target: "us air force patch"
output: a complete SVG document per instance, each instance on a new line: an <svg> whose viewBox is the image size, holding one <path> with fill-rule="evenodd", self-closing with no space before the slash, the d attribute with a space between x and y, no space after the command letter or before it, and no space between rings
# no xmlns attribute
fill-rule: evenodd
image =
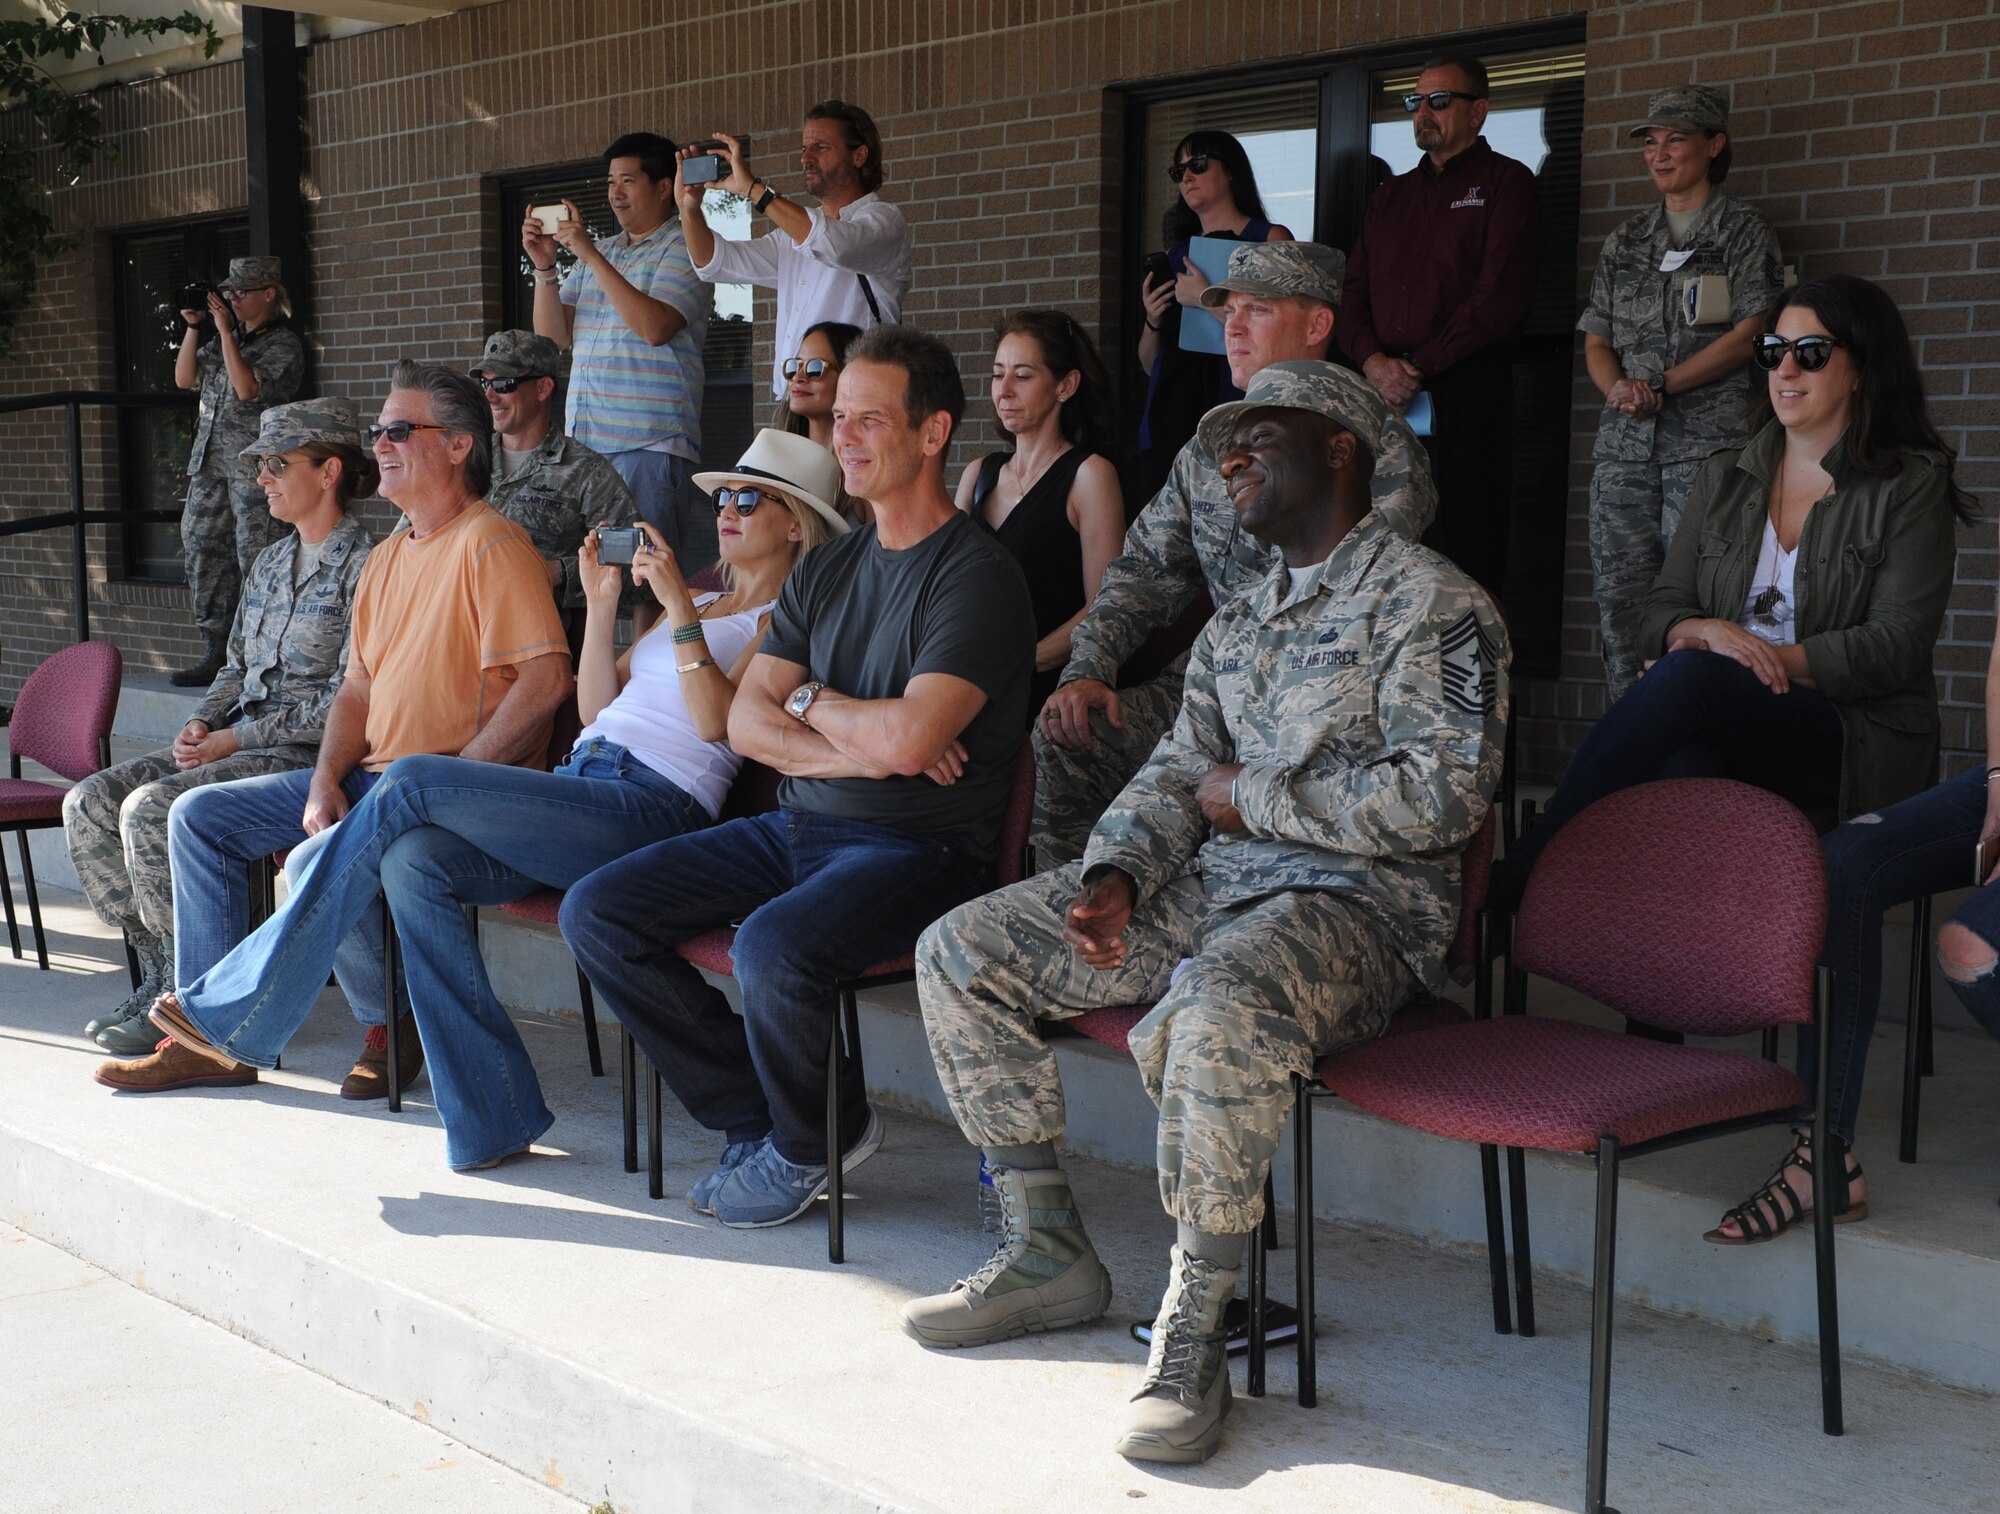
<svg viewBox="0 0 2000 1514"><path fill-rule="evenodd" d="M1442 692L1448 703L1468 713L1483 715L1488 711L1493 693L1491 675L1493 653L1486 643L1475 615L1469 610L1445 632L1441 640L1441 670Z"/></svg>

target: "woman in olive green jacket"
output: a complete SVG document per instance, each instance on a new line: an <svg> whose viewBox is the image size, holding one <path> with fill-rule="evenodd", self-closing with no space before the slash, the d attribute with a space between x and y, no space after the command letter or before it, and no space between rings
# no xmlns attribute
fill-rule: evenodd
<svg viewBox="0 0 2000 1514"><path fill-rule="evenodd" d="M1502 898L1519 891L1548 837L1589 804L1618 790L1658 778L1719 775L1767 788L1805 809L1849 815L1895 802L1926 787L1935 777L1940 723L1931 661L1953 579L1955 519L1970 518L1970 498L1953 482L1950 455L1924 412L1922 382L1901 316L1885 293L1863 279L1838 275L1789 290L1755 349L1776 417L1743 448L1716 453L1699 474L1665 565L1641 611L1640 642L1656 661L1583 741L1542 818L1495 875Z"/></svg>

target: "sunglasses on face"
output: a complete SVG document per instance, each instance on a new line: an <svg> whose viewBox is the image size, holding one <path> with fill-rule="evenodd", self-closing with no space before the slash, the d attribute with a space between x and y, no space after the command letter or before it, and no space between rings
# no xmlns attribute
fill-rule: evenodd
<svg viewBox="0 0 2000 1514"><path fill-rule="evenodd" d="M1195 154L1182 161L1170 165L1167 172L1172 183L1179 184L1188 174L1201 174L1207 171L1211 163L1211 157L1206 154Z"/></svg>
<svg viewBox="0 0 2000 1514"><path fill-rule="evenodd" d="M401 420L386 424L372 424L367 429L368 440L372 444L386 437L392 444L401 445L407 443L415 431L445 431L452 428L441 425L411 422Z"/></svg>
<svg viewBox="0 0 2000 1514"><path fill-rule="evenodd" d="M762 503L781 503L781 496L770 490L746 486L742 487L725 487L717 489L712 497L715 512L719 517L725 509L733 506L739 518L749 518Z"/></svg>
<svg viewBox="0 0 2000 1514"><path fill-rule="evenodd" d="M795 357L784 361L782 368L784 377L789 380L802 375L808 379L818 379L835 370L836 365L829 360L814 358L810 359Z"/></svg>
<svg viewBox="0 0 2000 1514"><path fill-rule="evenodd" d="M1415 115L1426 103L1434 113L1441 113L1449 108L1454 100L1476 101L1480 96L1467 92L1450 90L1439 90L1425 93L1407 93L1402 98L1402 106L1408 114Z"/></svg>
<svg viewBox="0 0 2000 1514"><path fill-rule="evenodd" d="M1844 345L1835 339L1824 336L1809 336L1796 339L1787 339L1773 333L1766 333L1759 337L1753 349L1754 360L1765 371L1775 371L1782 363L1787 352L1791 353L1800 369L1807 372L1817 372L1825 368L1835 348Z"/></svg>
<svg viewBox="0 0 2000 1514"><path fill-rule="evenodd" d="M547 375L537 375L532 374L509 377L482 376L479 380L482 389L490 393L513 394L522 383L529 383Z"/></svg>
<svg viewBox="0 0 2000 1514"><path fill-rule="evenodd" d="M294 459L279 455L269 455L258 460L258 473L267 473L274 477L282 477L288 467L295 463L307 461L306 459Z"/></svg>

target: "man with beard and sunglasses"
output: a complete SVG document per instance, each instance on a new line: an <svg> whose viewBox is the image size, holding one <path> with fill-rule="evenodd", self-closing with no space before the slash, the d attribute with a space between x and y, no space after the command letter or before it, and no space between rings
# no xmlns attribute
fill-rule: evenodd
<svg viewBox="0 0 2000 1514"><path fill-rule="evenodd" d="M485 393L493 421L493 479L487 503L527 531L543 557L555 597L574 638L584 604L576 553L588 531L601 524L628 525L637 515L636 503L621 474L603 455L561 431L554 399L563 357L553 341L532 331L504 330L489 337L481 357L468 371Z"/></svg>

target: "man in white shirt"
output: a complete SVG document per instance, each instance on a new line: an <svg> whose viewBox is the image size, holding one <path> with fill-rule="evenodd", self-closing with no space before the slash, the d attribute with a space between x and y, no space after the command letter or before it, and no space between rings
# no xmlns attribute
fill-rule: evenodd
<svg viewBox="0 0 2000 1514"><path fill-rule="evenodd" d="M777 289L777 326L772 380L774 398L786 394L782 363L796 354L805 330L818 321L835 320L861 327L897 323L910 283L911 236L902 213L876 196L883 178L881 136L868 112L835 99L811 107L804 119L800 155L804 190L819 202L812 210L794 203L752 171L739 139L717 132L724 172L713 185L743 197L772 223L772 230L749 242L721 242L707 223L702 205L707 185L676 180L681 226L696 275L704 282L752 283ZM681 150L682 162L706 152L698 145Z"/></svg>

